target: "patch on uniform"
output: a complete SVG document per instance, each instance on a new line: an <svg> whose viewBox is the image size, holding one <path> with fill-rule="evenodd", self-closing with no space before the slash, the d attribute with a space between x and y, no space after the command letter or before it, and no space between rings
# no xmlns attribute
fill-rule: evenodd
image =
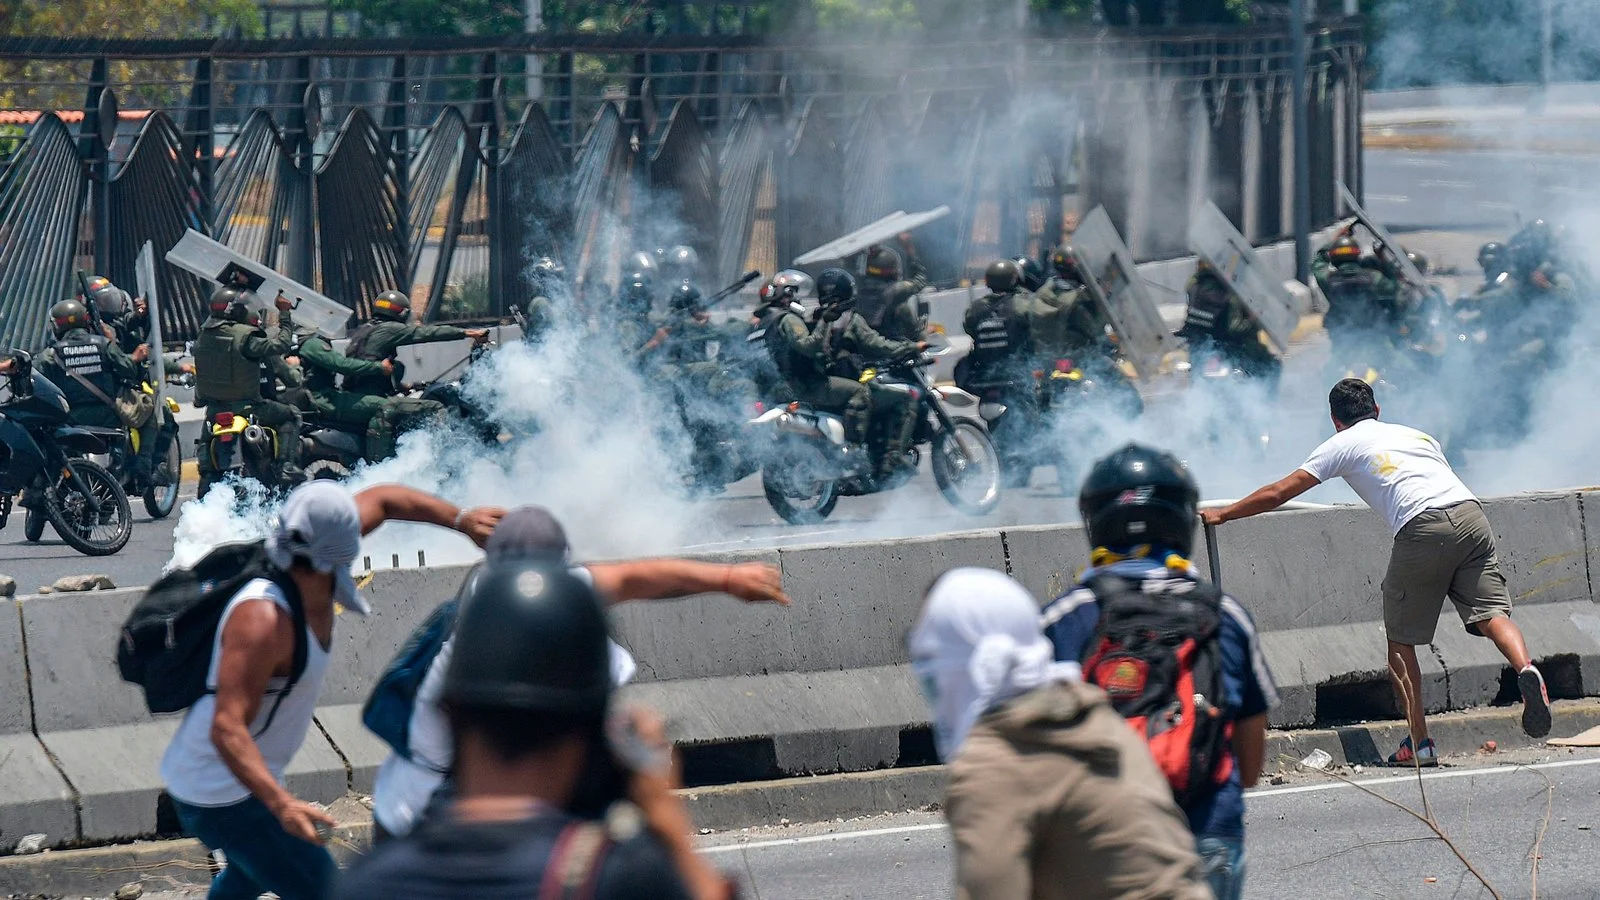
<svg viewBox="0 0 1600 900"><path fill-rule="evenodd" d="M1102 688L1113 698L1137 698L1143 694L1148 678L1148 663L1142 660L1124 657L1104 660L1094 671L1091 681Z"/></svg>

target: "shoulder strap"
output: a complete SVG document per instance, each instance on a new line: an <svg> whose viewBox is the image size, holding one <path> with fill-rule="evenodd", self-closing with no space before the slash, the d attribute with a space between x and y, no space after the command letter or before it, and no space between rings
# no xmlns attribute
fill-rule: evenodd
<svg viewBox="0 0 1600 900"><path fill-rule="evenodd" d="M283 591L290 608L294 642L290 674L284 687L277 692L267 717L260 730L254 737L259 737L269 729L284 699L291 693L306 669L309 652L307 634L307 619L302 598L298 587L288 573L273 567L264 577L271 581Z"/></svg>
<svg viewBox="0 0 1600 900"><path fill-rule="evenodd" d="M602 823L582 820L567 825L558 836L545 870L537 900L578 900L594 897L600 872L611 842Z"/></svg>

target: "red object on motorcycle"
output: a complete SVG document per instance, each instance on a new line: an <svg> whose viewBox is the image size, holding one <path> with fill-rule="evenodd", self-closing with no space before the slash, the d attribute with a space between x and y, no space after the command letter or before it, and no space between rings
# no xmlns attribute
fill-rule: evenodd
<svg viewBox="0 0 1600 900"><path fill-rule="evenodd" d="M217 436L220 441L224 443L230 443L233 439L234 435L230 433L226 433Z"/></svg>
<svg viewBox="0 0 1600 900"><path fill-rule="evenodd" d="M1055 372L1069 373L1075 369L1074 361L1070 359L1058 359L1055 363Z"/></svg>
<svg viewBox="0 0 1600 900"><path fill-rule="evenodd" d="M235 414L231 412L221 412L216 414L214 418L215 424L223 428L231 428L234 422Z"/></svg>
<svg viewBox="0 0 1600 900"><path fill-rule="evenodd" d="M753 410L754 414L759 416L766 411L766 406L764 402L760 401L756 401L753 405Z"/></svg>

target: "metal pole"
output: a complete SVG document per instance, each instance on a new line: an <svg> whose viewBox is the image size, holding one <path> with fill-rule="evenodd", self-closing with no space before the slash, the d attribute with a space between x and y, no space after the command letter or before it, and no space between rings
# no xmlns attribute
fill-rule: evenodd
<svg viewBox="0 0 1600 900"><path fill-rule="evenodd" d="M1309 284L1310 268L1311 195L1310 174L1310 148L1307 85L1307 67L1306 0L1292 0L1290 21L1291 35L1291 49L1294 174L1293 197L1296 273L1296 280Z"/></svg>
<svg viewBox="0 0 1600 900"><path fill-rule="evenodd" d="M1541 84L1547 91L1552 79L1553 57L1553 10L1554 0L1542 0L1541 9Z"/></svg>
<svg viewBox="0 0 1600 900"><path fill-rule="evenodd" d="M537 55L527 55L526 59L526 86L527 102L532 103L542 99L542 58ZM530 34L542 31L542 0L525 0L525 29Z"/></svg>

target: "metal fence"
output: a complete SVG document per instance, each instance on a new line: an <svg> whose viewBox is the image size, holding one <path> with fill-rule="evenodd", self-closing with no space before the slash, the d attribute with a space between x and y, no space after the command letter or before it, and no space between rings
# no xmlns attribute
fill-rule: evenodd
<svg viewBox="0 0 1600 900"><path fill-rule="evenodd" d="M496 316L530 292L530 264L544 254L564 260L585 303L599 304L616 280L615 261L629 250L685 241L699 249L709 282L724 283L749 266L769 271L809 248L894 210L950 205L955 213L918 236L935 280L955 283L1000 254L1041 251L1069 232L1075 212L1103 203L1140 257L1182 252L1189 209L1212 198L1256 241L1274 239L1288 230L1292 129L1288 34L1279 31L1233 29L885 47L770 45L748 37L542 36L405 41L143 42L0 40L0 343L28 348L42 340L45 309L68 291L73 268L84 267L131 285L136 249L150 239L162 253L190 226L364 311L371 297L394 286L409 291L433 320ZM1314 222L1337 217L1336 179L1360 191L1360 23L1343 19L1315 26L1309 92ZM163 265L164 333L182 339L198 329L206 285Z"/></svg>

